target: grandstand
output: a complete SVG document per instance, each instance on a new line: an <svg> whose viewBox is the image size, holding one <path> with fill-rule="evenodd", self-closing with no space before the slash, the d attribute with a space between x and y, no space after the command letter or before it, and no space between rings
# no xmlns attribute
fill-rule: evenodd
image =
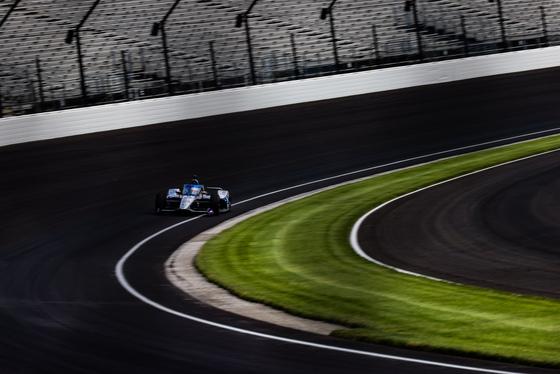
<svg viewBox="0 0 560 374"><path fill-rule="evenodd" d="M336 1L333 12L340 66L335 68L330 23L320 18L321 10L332 2L327 0L259 0L249 15L256 83L263 83L349 71L463 56L502 51L500 25L496 3L482 0L416 0L419 30L425 53L419 56L414 18L404 8L405 0ZM35 111L59 109L83 104L76 44L65 44L66 32L76 27L93 4L94 0L22 0L7 19L0 30L0 107L4 115L27 113ZM80 31L84 67L89 104L110 102L169 94L170 88L165 85L166 71L161 37L151 35L152 24L161 20L175 2L171 0L101 0ZM182 0L165 23L173 89L173 93L196 92L220 88L248 85L251 81L245 29L235 27L236 16L246 11L252 0ZM545 46L557 43L557 24L560 17L560 9L553 0L501 0L508 50ZM14 4L14 0L0 0L0 17L4 16ZM547 16L543 21L541 7Z"/></svg>

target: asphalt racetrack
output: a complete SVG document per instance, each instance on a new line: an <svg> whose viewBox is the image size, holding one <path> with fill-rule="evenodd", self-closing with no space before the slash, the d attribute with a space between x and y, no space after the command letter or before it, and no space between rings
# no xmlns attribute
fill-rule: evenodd
<svg viewBox="0 0 560 374"><path fill-rule="evenodd" d="M560 198L560 151L550 153L512 163L441 184L394 201L375 212L362 223L359 235L359 243L369 256L388 265L409 271L455 282L502 290L519 294L526 294L552 298L560 298Z"/></svg>
<svg viewBox="0 0 560 374"><path fill-rule="evenodd" d="M132 287L146 297L181 313L267 334L352 349L476 368L542 373L546 370L369 345L301 332L239 317L213 308L191 299L167 283L162 264L180 244L227 218L280 199L337 182L435 159L444 156L510 142L560 132L560 94L556 83L560 78L560 68L508 76L503 76L305 104L0 148L0 208L0 373L336 373L465 373L471 370L336 351L251 336L206 325L163 312L130 295L117 281L115 265L130 249L150 235L188 218L174 215L154 216L153 211L155 192L186 183L195 172L203 184L227 187L237 202L277 190L359 170L364 171L272 194L234 207L233 212L219 217L205 217L170 230L145 244L129 258L123 270ZM478 206L485 211L486 226L505 235L511 230L499 223L517 193L531 194L531 185L506 193ZM550 222L556 213L548 209L536 225L526 229L525 235L541 237L542 221ZM531 207L546 206L553 198L545 193L535 195ZM536 261L522 264L530 272L547 272L543 263ZM557 176L547 178L546 165L541 176L551 189ZM460 274L476 282L478 275ZM533 174L528 180L541 179Z"/></svg>

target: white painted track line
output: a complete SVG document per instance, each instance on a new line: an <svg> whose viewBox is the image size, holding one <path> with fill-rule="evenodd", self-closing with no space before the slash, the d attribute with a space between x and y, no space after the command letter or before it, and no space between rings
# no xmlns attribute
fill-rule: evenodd
<svg viewBox="0 0 560 374"><path fill-rule="evenodd" d="M382 204L369 211L356 222L351 230L350 239L351 246L358 255L373 263L396 271L402 273L410 275L417 276L437 281L455 284L460 284L458 283L421 274L412 272L406 270L391 266L375 259L368 255L361 247L358 240L358 234L361 226L367 218L384 207L398 200L440 185L447 183L473 175L493 169L514 163L551 153L560 151L560 150L553 150L518 159L489 167L446 180L408 193L397 197Z"/></svg>

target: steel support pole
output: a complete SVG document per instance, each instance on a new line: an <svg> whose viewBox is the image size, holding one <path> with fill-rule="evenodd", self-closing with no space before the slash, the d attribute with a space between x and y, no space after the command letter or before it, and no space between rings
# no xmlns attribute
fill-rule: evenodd
<svg viewBox="0 0 560 374"><path fill-rule="evenodd" d="M416 0L412 0L412 7L413 13L416 32L418 49L419 57L420 61L423 61L424 58L423 53L423 48L420 31L417 9L416 4Z"/></svg>
<svg viewBox="0 0 560 374"><path fill-rule="evenodd" d="M253 56L252 49L250 32L249 19L249 15L251 11L256 4L258 0L253 0L253 1L245 13L238 14L236 21L235 27L239 29L244 22L245 26L246 35L248 50L251 79L252 84L255 85L257 84L256 73L255 73Z"/></svg>
<svg viewBox="0 0 560 374"><path fill-rule="evenodd" d="M541 16L543 30L544 44L547 48L549 46L548 37L548 33L546 20L546 16L544 6L540 6Z"/></svg>
<svg viewBox="0 0 560 374"><path fill-rule="evenodd" d="M501 33L502 42L503 48L505 51L509 50L508 44L507 43L507 39L506 35L504 22L503 13L501 2L501 0L497 0L497 6L498 10L499 22ZM490 0L491 3L494 0Z"/></svg>
<svg viewBox="0 0 560 374"><path fill-rule="evenodd" d="M81 44L80 31L78 27L75 31L76 42L77 46L78 59L80 75L80 81L82 96L83 104L86 105L88 100L87 97L87 92L85 74L83 63L83 59L81 47Z"/></svg>
<svg viewBox="0 0 560 374"><path fill-rule="evenodd" d="M42 73L41 75L42 69L41 71L40 61L38 57L36 57L36 65L38 80L38 87L40 99L40 108L39 106L40 111L44 111L45 109L45 101L43 88Z"/></svg>
<svg viewBox="0 0 560 374"><path fill-rule="evenodd" d="M130 90L129 84L128 71L126 65L126 55L125 51L121 51L121 55L123 70L123 74L125 90L125 97L128 102L130 99L130 94L129 90Z"/></svg>
<svg viewBox="0 0 560 374"><path fill-rule="evenodd" d="M154 23L152 28L151 35L156 37L161 29L164 58L166 71L166 76L165 80L168 94L173 95L173 89L171 83L171 72L169 59L168 52L167 41L165 29L165 23L167 19L172 13L177 6L180 0L176 0L161 21Z"/></svg>
<svg viewBox="0 0 560 374"><path fill-rule="evenodd" d="M290 36L291 46L293 58L294 72L296 78L300 77L299 76L299 68L297 52L296 47L295 38L293 32Z"/></svg>
<svg viewBox="0 0 560 374"><path fill-rule="evenodd" d="M80 69L81 84L83 100L85 105L87 105L88 98L87 97L85 74L84 70L83 57L81 49L80 30L81 28L97 6L101 0L95 0L94 4L90 8L76 29L77 46L78 50L78 54Z"/></svg>
<svg viewBox="0 0 560 374"><path fill-rule="evenodd" d="M12 5L8 11L4 16L0 22L0 29L9 17L10 15L15 9L21 0L16 0Z"/></svg>
<svg viewBox="0 0 560 374"><path fill-rule="evenodd" d="M167 19L172 13L180 1L181 0L176 0L172 6L168 11L167 13L164 17L162 21L164 24Z"/></svg>
<svg viewBox="0 0 560 374"><path fill-rule="evenodd" d="M328 15L329 17L333 49L333 53L335 62L335 70L338 74L339 68L339 63L338 52L336 42L336 37L334 23L334 18L332 14L332 10L337 0L332 0L328 7L321 8L321 12L320 19L324 20Z"/></svg>
<svg viewBox="0 0 560 374"><path fill-rule="evenodd" d="M254 67L254 62L253 58L251 40L250 33L250 29L248 17L248 13L245 16L245 24L246 36L248 51L250 68L251 76L251 81L253 85L257 85L256 75Z"/></svg>
<svg viewBox="0 0 560 374"><path fill-rule="evenodd" d="M80 73L80 80L82 95L83 104L87 106L87 94L83 62L82 49L81 51L80 29L94 10L101 0L96 0L89 9L87 13L76 27L75 29L71 29L68 33L66 39L66 44L71 44L74 37L76 37L77 46L78 58Z"/></svg>
<svg viewBox="0 0 560 374"><path fill-rule="evenodd" d="M374 45L376 60L376 65L379 66L380 64L380 59L379 46L377 33L375 25L372 25L373 47Z"/></svg>
<svg viewBox="0 0 560 374"><path fill-rule="evenodd" d="M166 78L165 80L167 88L168 94L172 95L173 93L173 89L171 83L171 71L169 58L168 51L167 41L164 23L163 22L159 24L161 25L160 26L162 38L163 49L166 72Z"/></svg>
<svg viewBox="0 0 560 374"><path fill-rule="evenodd" d="M335 68L336 72L339 72L339 59L338 55L336 39L334 22L334 18L332 14L332 8L330 12L329 11L329 16L331 32L333 49L333 53L335 61Z"/></svg>
<svg viewBox="0 0 560 374"><path fill-rule="evenodd" d="M209 47L211 60L212 68L214 83L215 87L220 87L219 80L217 65L214 48L214 41L210 41L209 43Z"/></svg>

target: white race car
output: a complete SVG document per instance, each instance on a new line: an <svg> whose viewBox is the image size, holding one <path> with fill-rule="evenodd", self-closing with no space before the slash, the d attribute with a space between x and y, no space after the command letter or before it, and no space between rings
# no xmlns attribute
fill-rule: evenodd
<svg viewBox="0 0 560 374"><path fill-rule="evenodd" d="M217 215L231 210L231 197L230 192L219 187L207 187L197 184L185 184L182 189L176 188L169 189L167 192L162 192L157 194L155 202L155 213L160 214L164 212L185 212L204 213L210 215Z"/></svg>

